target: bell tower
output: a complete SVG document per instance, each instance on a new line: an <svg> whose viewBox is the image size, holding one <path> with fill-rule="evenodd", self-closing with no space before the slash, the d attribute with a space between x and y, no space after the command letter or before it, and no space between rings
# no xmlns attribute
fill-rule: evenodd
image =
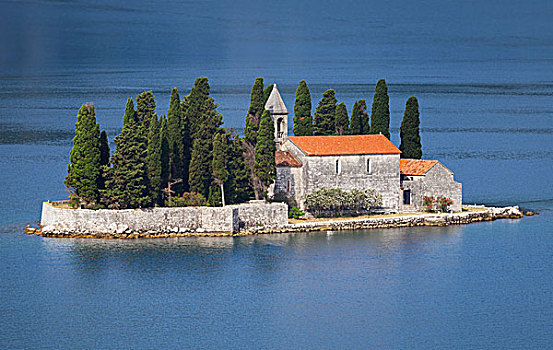
<svg viewBox="0 0 553 350"><path fill-rule="evenodd" d="M281 97L276 84L273 84L273 88L264 108L270 111L274 123L275 135L275 141L277 144L277 148L281 148L280 147L288 137L288 112L286 107Z"/></svg>

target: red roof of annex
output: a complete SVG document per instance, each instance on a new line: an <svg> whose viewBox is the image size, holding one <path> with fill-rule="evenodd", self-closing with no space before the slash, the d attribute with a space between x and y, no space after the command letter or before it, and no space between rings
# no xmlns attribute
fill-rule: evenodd
<svg viewBox="0 0 553 350"><path fill-rule="evenodd" d="M276 151L275 154L275 158L276 166L279 167L301 167L302 165L303 164L288 151Z"/></svg>
<svg viewBox="0 0 553 350"><path fill-rule="evenodd" d="M408 159L400 159L400 173L403 175L412 175L421 176L426 174L435 164L440 163L436 160L430 160Z"/></svg>
<svg viewBox="0 0 553 350"><path fill-rule="evenodd" d="M375 135L353 135L331 136L290 136L289 139L307 155L347 155L370 154L398 154L402 152L382 134Z"/></svg>

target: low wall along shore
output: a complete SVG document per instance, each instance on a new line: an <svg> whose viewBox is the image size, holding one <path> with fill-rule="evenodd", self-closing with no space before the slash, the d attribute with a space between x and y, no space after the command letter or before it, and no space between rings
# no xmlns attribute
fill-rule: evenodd
<svg viewBox="0 0 553 350"><path fill-rule="evenodd" d="M147 209L109 210L65 209L53 207L50 203L43 203L43 209L40 229L28 227L24 233L52 237L115 238L151 238L199 236L239 236L255 234L263 234L320 231L331 231L421 226L445 226L455 224L462 224L508 218L513 219L522 218L523 214L518 207L477 207L465 212L432 214L422 213L342 219L314 220L303 220L293 223L288 222L286 203L252 203L218 207L151 208Z"/></svg>
<svg viewBox="0 0 553 350"><path fill-rule="evenodd" d="M167 208L129 209L122 210L102 209L98 210L57 208L46 202L42 206L41 231L46 234L61 233L70 233L74 235L101 236L105 235L124 236L131 234L148 235L163 233L223 233L230 234L258 227L279 226L287 224L288 220L287 204L281 203L251 203L221 207L189 207Z"/></svg>

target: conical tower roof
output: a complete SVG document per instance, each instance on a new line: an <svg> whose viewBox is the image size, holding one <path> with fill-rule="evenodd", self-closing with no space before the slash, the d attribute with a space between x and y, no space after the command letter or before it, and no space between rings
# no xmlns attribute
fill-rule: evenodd
<svg viewBox="0 0 553 350"><path fill-rule="evenodd" d="M273 84L273 88L269 97L265 105L265 109L270 111L272 115L279 114L288 114L288 112L286 107L277 88L277 84Z"/></svg>

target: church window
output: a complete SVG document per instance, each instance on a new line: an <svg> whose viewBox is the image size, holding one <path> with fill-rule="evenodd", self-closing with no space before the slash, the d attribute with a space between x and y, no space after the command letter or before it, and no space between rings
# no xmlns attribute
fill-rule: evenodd
<svg viewBox="0 0 553 350"><path fill-rule="evenodd" d="M341 172L341 163L339 159L337 159L335 163L335 168L336 174L340 174Z"/></svg>
<svg viewBox="0 0 553 350"><path fill-rule="evenodd" d="M367 159L366 162L366 170L367 174L371 174L371 164L370 159Z"/></svg>

